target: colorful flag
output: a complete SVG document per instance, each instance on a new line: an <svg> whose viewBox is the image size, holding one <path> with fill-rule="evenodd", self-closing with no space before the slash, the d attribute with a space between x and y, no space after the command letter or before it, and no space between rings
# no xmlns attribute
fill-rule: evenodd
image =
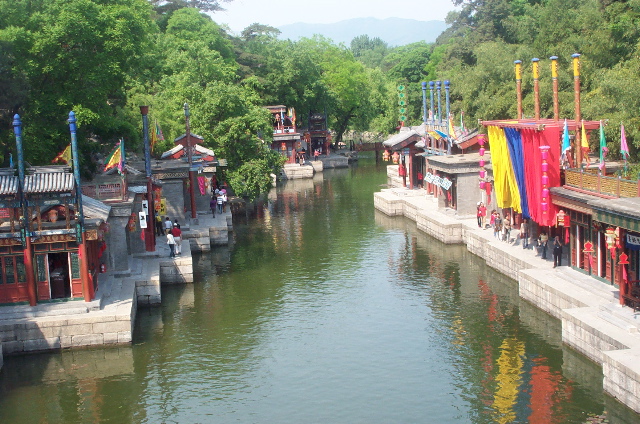
<svg viewBox="0 0 640 424"><path fill-rule="evenodd" d="M72 160L71 145L70 143L67 147L52 160L52 163L55 163L61 161L68 165Z"/></svg>
<svg viewBox="0 0 640 424"><path fill-rule="evenodd" d="M10 168L13 168L14 166L13 160L12 153L10 153L9 164L10 164Z"/></svg>
<svg viewBox="0 0 640 424"><path fill-rule="evenodd" d="M600 123L600 162L599 167L602 171L605 167L605 158L608 152L608 149L606 145L606 140L605 138L603 124L601 120Z"/></svg>
<svg viewBox="0 0 640 424"><path fill-rule="evenodd" d="M629 156L629 149L627 143L625 132L623 123L622 125L621 123L621 135L620 152L622 156L625 161L628 160Z"/></svg>
<svg viewBox="0 0 640 424"><path fill-rule="evenodd" d="M589 154L589 147L588 140L585 127L584 124L584 120L582 121L581 138L581 147L583 154L585 160L586 160L587 165L588 167L590 163Z"/></svg>
<svg viewBox="0 0 640 424"><path fill-rule="evenodd" d="M565 161L568 157L568 153L569 153L571 148L570 137L569 133L567 120L565 118L563 134L562 153L563 158Z"/></svg>
<svg viewBox="0 0 640 424"><path fill-rule="evenodd" d="M107 158L106 163L104 168L104 172L105 172L112 168L117 166L121 167L122 157L122 143L118 143L118 144Z"/></svg>
<svg viewBox="0 0 640 424"><path fill-rule="evenodd" d="M150 149L151 153L153 153L155 145L158 141L164 141L164 137L161 129L157 120L156 120L151 132L151 142Z"/></svg>
<svg viewBox="0 0 640 424"><path fill-rule="evenodd" d="M449 137L452 138L456 138L456 136L453 124L453 115L452 113L450 117L449 115L448 123L448 127Z"/></svg>

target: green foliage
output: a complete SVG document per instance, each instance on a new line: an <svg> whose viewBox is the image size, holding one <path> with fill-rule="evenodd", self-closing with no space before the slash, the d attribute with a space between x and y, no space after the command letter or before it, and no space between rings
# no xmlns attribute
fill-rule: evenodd
<svg viewBox="0 0 640 424"><path fill-rule="evenodd" d="M272 179L271 174L277 174L287 159L278 153L263 146L262 153L262 157L250 160L245 162L238 168L228 173L228 181L236 194L246 198L251 201L255 200L261 193L265 193L269 191L272 185Z"/></svg>

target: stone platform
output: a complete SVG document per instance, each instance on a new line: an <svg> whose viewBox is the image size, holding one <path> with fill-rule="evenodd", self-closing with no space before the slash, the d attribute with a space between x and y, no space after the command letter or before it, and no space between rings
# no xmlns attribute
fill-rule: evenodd
<svg viewBox="0 0 640 424"><path fill-rule="evenodd" d="M127 257L128 265L126 270L99 274L99 288L93 301L76 300L56 301L41 303L33 307L26 305L6 306L0 307L0 369L2 364L2 354L14 354L82 347L130 344L138 306L153 306L161 303L161 284L182 284L194 282L192 251L210 250L210 244L228 244L228 232L232 230L231 213L227 212L213 217L211 213L199 215L196 225L185 224L181 228L183 232L182 253L174 258L169 257L169 249L164 236L158 236L156 243L156 250ZM206 241L200 241L201 233Z"/></svg>
<svg viewBox="0 0 640 424"><path fill-rule="evenodd" d="M640 314L620 305L618 288L599 281L566 265L554 269L550 254L548 259L542 259L534 248L523 249L516 229L512 230L510 243L494 239L492 229L479 229L475 217L458 217L453 210L438 209L437 201L422 190L410 190L403 188L390 188L374 194L374 207L388 216L404 216L415 221L418 228L444 243L464 243L469 251L485 259L488 265L518 282L520 297L560 320L562 325L562 342L603 367L603 390L640 414ZM562 263L567 264L567 248Z"/></svg>

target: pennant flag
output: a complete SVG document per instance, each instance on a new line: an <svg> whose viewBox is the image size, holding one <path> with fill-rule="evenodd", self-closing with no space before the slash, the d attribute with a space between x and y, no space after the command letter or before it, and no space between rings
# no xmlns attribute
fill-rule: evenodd
<svg viewBox="0 0 640 424"><path fill-rule="evenodd" d="M13 160L12 153L10 153L9 164L10 164L10 168L13 168L14 166Z"/></svg>
<svg viewBox="0 0 640 424"><path fill-rule="evenodd" d="M454 139L452 138L456 138L456 136L453 124L453 113L450 117L449 115L448 124L449 138Z"/></svg>
<svg viewBox="0 0 640 424"><path fill-rule="evenodd" d="M621 124L621 135L620 152L622 156L625 161L629 158L629 149L627 143L625 132L623 124Z"/></svg>
<svg viewBox="0 0 640 424"><path fill-rule="evenodd" d="M158 141L164 141L164 137L161 129L157 120L156 120L151 132L151 138L150 153L153 153L155 145Z"/></svg>
<svg viewBox="0 0 640 424"><path fill-rule="evenodd" d="M112 168L121 164L122 156L122 148L121 143L118 143L118 144L107 158L106 163L104 168L104 172L105 172Z"/></svg>
<svg viewBox="0 0 640 424"><path fill-rule="evenodd" d="M55 163L61 161L68 165L72 160L71 145L70 143L67 147L52 160L52 163Z"/></svg>
<svg viewBox="0 0 640 424"><path fill-rule="evenodd" d="M588 140L585 127L584 124L584 120L582 121L581 138L581 147L583 154L584 158L586 161L587 166L589 166L590 162L589 155L588 156L589 151L589 147Z"/></svg>
<svg viewBox="0 0 640 424"><path fill-rule="evenodd" d="M571 147L570 139L567 120L565 118L564 124L562 148L562 157L563 161L569 160L568 159L568 155L570 151Z"/></svg>
<svg viewBox="0 0 640 424"><path fill-rule="evenodd" d="M600 162L599 166L600 170L601 170L605 169L605 158L608 152L608 149L606 145L606 140L605 138L603 124L601 120L600 122Z"/></svg>
<svg viewBox="0 0 640 424"><path fill-rule="evenodd" d="M125 157L124 150L124 139L120 138L120 159L117 165L118 169L118 173L123 176L124 166L124 161Z"/></svg>
<svg viewBox="0 0 640 424"><path fill-rule="evenodd" d="M465 130L463 118L464 118L464 113L465 112L461 111L460 122L460 127L464 134Z"/></svg>

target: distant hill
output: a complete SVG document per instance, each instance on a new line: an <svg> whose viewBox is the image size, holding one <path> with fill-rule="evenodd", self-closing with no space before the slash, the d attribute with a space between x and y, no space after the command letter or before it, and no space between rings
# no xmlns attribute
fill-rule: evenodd
<svg viewBox="0 0 640 424"><path fill-rule="evenodd" d="M389 18L382 20L374 18L357 18L330 24L315 24L297 23L285 25L277 28L281 31L280 39L290 39L295 41L302 37L310 38L316 33L331 39L337 43L344 43L347 47L354 37L365 34L372 38L378 37L384 41L390 46L401 46L420 41L433 42L446 28L445 21L420 21L411 19L395 18Z"/></svg>

